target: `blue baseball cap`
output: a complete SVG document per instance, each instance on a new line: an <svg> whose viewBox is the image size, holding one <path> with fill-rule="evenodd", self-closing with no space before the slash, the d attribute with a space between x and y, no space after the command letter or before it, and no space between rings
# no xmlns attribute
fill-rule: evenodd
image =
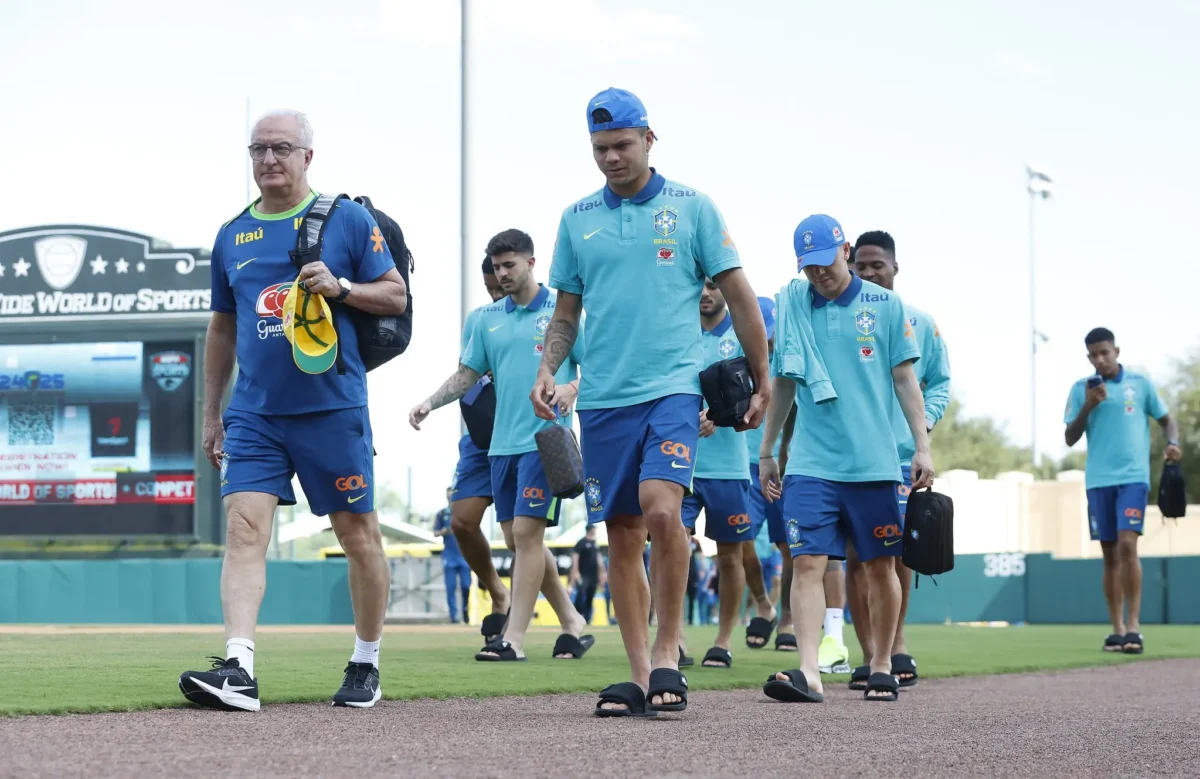
<svg viewBox="0 0 1200 779"><path fill-rule="evenodd" d="M839 255L840 248L846 239L839 223L830 216L819 214L806 217L797 227L794 234L794 246L798 262L798 271L810 265L827 267L833 264Z"/></svg>
<svg viewBox="0 0 1200 779"><path fill-rule="evenodd" d="M645 107L637 96L628 91L615 88L609 88L595 95L589 102L587 109L587 119L590 133L608 130L628 128L648 127L648 117ZM600 109L600 118L604 118L604 112L607 112L609 121L598 121L594 114Z"/></svg>
<svg viewBox="0 0 1200 779"><path fill-rule="evenodd" d="M775 326L775 315L776 305L774 299L767 297L757 297L758 301L766 329L767 340L769 340L773 337Z"/></svg>

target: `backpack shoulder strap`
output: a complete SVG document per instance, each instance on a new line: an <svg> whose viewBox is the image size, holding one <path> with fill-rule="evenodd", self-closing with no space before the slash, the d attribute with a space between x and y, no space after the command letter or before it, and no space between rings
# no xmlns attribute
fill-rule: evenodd
<svg viewBox="0 0 1200 779"><path fill-rule="evenodd" d="M262 198L258 198L238 212L234 217L222 224L222 229L248 212L252 208L260 202Z"/></svg>
<svg viewBox="0 0 1200 779"><path fill-rule="evenodd" d="M334 208L340 200L348 197L343 194L334 195L320 194L315 200L303 218L297 233L297 246L289 252L293 265L299 269L311 262L319 261L321 257L321 240Z"/></svg>

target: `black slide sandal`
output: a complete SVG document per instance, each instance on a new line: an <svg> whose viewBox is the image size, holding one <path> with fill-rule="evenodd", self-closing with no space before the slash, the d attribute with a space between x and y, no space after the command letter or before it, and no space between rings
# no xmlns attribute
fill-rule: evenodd
<svg viewBox="0 0 1200 779"><path fill-rule="evenodd" d="M475 655L475 660L483 662L521 662L526 661L526 657L518 657L515 651L509 642L502 640L496 640L485 645L481 651ZM495 653L495 655L488 655L483 653L490 652Z"/></svg>
<svg viewBox="0 0 1200 779"><path fill-rule="evenodd" d="M755 616L751 621L746 630L746 643L748 647L755 649L761 649L765 647L778 622L778 619L768 620L764 618ZM760 638L763 643L751 643L750 638Z"/></svg>
<svg viewBox="0 0 1200 779"><path fill-rule="evenodd" d="M1144 638L1140 633L1132 632L1128 632L1123 638L1122 652L1126 654L1142 654L1144 650Z"/></svg>
<svg viewBox="0 0 1200 779"><path fill-rule="evenodd" d="M646 706L648 711L681 712L686 709L688 687L686 677L677 670L666 668L658 668L651 671L649 678L649 691L646 696L647 700ZM663 694L673 694L681 698L680 702L672 704L654 704L652 699Z"/></svg>
<svg viewBox="0 0 1200 779"><path fill-rule="evenodd" d="M811 691L808 685L806 677L802 671L797 669L781 672L791 681L784 681L777 679L775 674L769 677L763 687L764 694L775 700L792 703L800 702L807 703L820 703L824 701L823 694Z"/></svg>
<svg viewBox="0 0 1200 779"><path fill-rule="evenodd" d="M1105 640L1103 647L1103 651L1108 652L1122 652L1124 645L1124 638L1122 635L1113 633L1109 635Z"/></svg>
<svg viewBox="0 0 1200 779"><path fill-rule="evenodd" d="M787 633L780 633L776 635L774 646L776 651L797 651L798 647L795 634Z"/></svg>
<svg viewBox="0 0 1200 779"><path fill-rule="evenodd" d="M639 686L632 682L622 682L608 687L601 691L594 713L597 717L656 717L656 712L647 710L647 698ZM627 709L603 709L602 705L608 703L625 705Z"/></svg>
<svg viewBox="0 0 1200 779"><path fill-rule="evenodd" d="M484 637L486 643L490 643L502 637L508 621L508 613L503 614L493 613L484 617L481 626L481 633Z"/></svg>
<svg viewBox="0 0 1200 779"><path fill-rule="evenodd" d="M593 636L589 634L577 638L568 634L561 634L558 638L552 652L552 658L563 660L577 660L582 658L588 649L594 645L595 641ZM561 654L570 654L572 657L557 657Z"/></svg>
<svg viewBox="0 0 1200 779"><path fill-rule="evenodd" d="M900 688L907 688L917 686L919 679L915 660L911 655L903 654L896 654L891 657L892 666L891 671L893 675L898 679ZM906 678L901 674L907 674L910 675Z"/></svg>
<svg viewBox="0 0 1200 779"><path fill-rule="evenodd" d="M894 676L889 673L877 672L870 675L864 694L864 699L870 701L895 702L898 698L899 683ZM888 694L884 696L872 696L871 692L883 692Z"/></svg>
<svg viewBox="0 0 1200 779"><path fill-rule="evenodd" d="M693 667L695 662L693 657L685 655L683 648L679 647L679 658L677 664L679 668Z"/></svg>
<svg viewBox="0 0 1200 779"><path fill-rule="evenodd" d="M849 686L850 690L861 691L866 690L868 682L871 676L870 665L862 665L855 667L852 671Z"/></svg>
<svg viewBox="0 0 1200 779"><path fill-rule="evenodd" d="M705 655L702 662L702 667L711 668L730 668L732 663L732 656L730 650L720 648L713 646ZM716 661L719 665L709 665L709 661Z"/></svg>

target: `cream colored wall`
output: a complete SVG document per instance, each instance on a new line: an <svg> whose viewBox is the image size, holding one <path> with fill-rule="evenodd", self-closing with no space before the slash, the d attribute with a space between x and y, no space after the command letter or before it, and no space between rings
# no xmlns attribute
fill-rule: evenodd
<svg viewBox="0 0 1200 779"><path fill-rule="evenodd" d="M1050 553L1061 558L1089 558L1102 556L1099 543L1091 541L1088 530L1086 494L1082 472L1063 472L1056 481L1034 481L1028 473L1003 473L993 480L982 480L972 471L950 471L938 476L934 489L950 496L955 502L955 550L957 554L978 554L1001 552ZM1200 555L1200 505L1189 505L1186 517L1176 520L1164 520L1156 505L1149 505L1146 511L1143 537L1138 545L1142 556L1171 556Z"/></svg>

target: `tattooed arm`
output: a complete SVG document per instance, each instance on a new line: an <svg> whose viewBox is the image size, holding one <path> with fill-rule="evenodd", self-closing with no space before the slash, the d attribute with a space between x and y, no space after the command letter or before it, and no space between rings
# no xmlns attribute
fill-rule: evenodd
<svg viewBox="0 0 1200 779"><path fill-rule="evenodd" d="M555 312L546 332L542 360L535 385L529 396L538 417L549 420L555 420L555 410L550 403L555 391L555 376L561 366L570 356L578 335L582 308L582 296L558 290Z"/></svg>
<svg viewBox="0 0 1200 779"><path fill-rule="evenodd" d="M457 371L453 374L427 399L413 408L410 412L409 420L412 427L420 431L420 423L434 410L459 399L479 380L481 374L460 363Z"/></svg>

